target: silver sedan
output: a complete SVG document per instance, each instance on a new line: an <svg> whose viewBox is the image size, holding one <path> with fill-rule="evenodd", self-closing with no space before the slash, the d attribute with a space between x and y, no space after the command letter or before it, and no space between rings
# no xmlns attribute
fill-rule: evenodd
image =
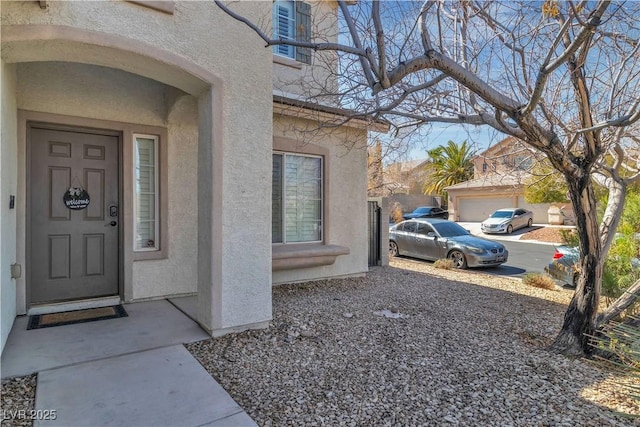
<svg viewBox="0 0 640 427"><path fill-rule="evenodd" d="M533 223L533 213L528 210L520 208L506 208L497 210L487 219L481 223L481 229L483 233L504 233L509 234L520 228L531 227Z"/></svg>
<svg viewBox="0 0 640 427"><path fill-rule="evenodd" d="M508 252L504 246L498 242L493 241L473 236L466 230L455 222L445 220L424 218L404 221L390 228L389 237L389 250L391 256L405 255L428 260L434 260L448 258L452 260L456 268L497 266L507 261L508 257Z"/></svg>

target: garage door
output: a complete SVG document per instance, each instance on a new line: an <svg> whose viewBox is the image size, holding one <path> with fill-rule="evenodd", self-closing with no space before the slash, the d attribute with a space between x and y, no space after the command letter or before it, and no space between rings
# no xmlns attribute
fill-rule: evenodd
<svg viewBox="0 0 640 427"><path fill-rule="evenodd" d="M512 207L513 202L513 198L509 197L501 198L459 198L458 211L459 221L466 222L479 222L484 220L490 216L495 210L502 208Z"/></svg>
<svg viewBox="0 0 640 427"><path fill-rule="evenodd" d="M518 196L518 207L524 208L533 212L533 217L534 223L543 224L548 222L548 210L551 204L547 203L535 204L530 204L526 203L523 196Z"/></svg>

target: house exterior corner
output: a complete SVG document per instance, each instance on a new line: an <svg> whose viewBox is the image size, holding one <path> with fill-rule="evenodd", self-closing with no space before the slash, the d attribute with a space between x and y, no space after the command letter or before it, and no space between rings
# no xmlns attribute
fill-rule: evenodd
<svg viewBox="0 0 640 427"><path fill-rule="evenodd" d="M249 29L227 15L212 2L132 2L126 1L48 2L45 9L36 1L2 3L2 21L0 194L4 202L0 207L1 344L3 349L15 317L41 310L73 310L89 304L125 303L185 296L197 297L195 320L212 336L268 325L272 317L272 284L365 274L367 270L367 135L370 125L363 120L350 122L340 108L298 104L307 92L301 89L313 66L315 53L266 50ZM297 11L313 36L337 26L337 11L335 3L315 1ZM267 22L274 14L272 2L239 2L233 6L246 17ZM308 132L334 120L345 121L329 132ZM230 46L241 55L229 55Z"/></svg>

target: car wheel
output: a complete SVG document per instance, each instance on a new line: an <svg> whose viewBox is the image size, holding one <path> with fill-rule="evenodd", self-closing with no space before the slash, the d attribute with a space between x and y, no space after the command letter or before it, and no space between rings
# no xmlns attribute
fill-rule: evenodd
<svg viewBox="0 0 640 427"><path fill-rule="evenodd" d="M532 226L533 221L531 217L528 221L528 225L527 225L530 229Z"/></svg>
<svg viewBox="0 0 640 427"><path fill-rule="evenodd" d="M513 230L513 226L512 225L508 225L507 229L506 230L507 234L511 234Z"/></svg>
<svg viewBox="0 0 640 427"><path fill-rule="evenodd" d="M399 251L398 247L396 243L392 241L390 241L389 244L389 254L391 257L395 257L399 256Z"/></svg>
<svg viewBox="0 0 640 427"><path fill-rule="evenodd" d="M455 250L451 252L450 251L448 258L453 261L454 265L455 268L459 269L463 269L467 268L467 264L465 256L461 251Z"/></svg>

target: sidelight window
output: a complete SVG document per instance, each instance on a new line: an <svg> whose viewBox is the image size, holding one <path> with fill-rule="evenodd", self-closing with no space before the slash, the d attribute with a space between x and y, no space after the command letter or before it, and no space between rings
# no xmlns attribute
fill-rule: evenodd
<svg viewBox="0 0 640 427"><path fill-rule="evenodd" d="M159 205L158 145L159 138L153 135L134 134L134 202L133 206L134 220L134 251L159 251L159 223L158 219Z"/></svg>

